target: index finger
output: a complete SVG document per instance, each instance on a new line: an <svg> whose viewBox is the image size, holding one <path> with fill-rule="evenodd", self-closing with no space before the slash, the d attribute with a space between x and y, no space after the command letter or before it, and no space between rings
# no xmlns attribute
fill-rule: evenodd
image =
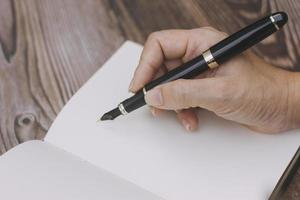
<svg viewBox="0 0 300 200"><path fill-rule="evenodd" d="M188 43L188 34L189 30L165 30L163 31L155 32L150 35L146 41L145 45L140 58L140 61L132 79L129 90L132 92L135 92L142 88L145 84L151 81L162 65L165 59L174 59L183 57L186 51Z"/></svg>

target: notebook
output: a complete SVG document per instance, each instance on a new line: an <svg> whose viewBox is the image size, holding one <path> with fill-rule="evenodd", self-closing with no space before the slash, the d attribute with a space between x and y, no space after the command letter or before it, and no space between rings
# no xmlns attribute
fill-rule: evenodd
<svg viewBox="0 0 300 200"><path fill-rule="evenodd" d="M199 130L193 133L187 133L172 113L163 114L160 118L152 117L147 106L137 110L126 116L122 116L113 121L95 122L101 115L114 107L122 100L132 95L127 92L129 83L139 59L142 49L140 45L127 41L115 53L87 82L70 100L58 115L43 141L29 141L17 146L0 157L0 182L1 198L6 199L65 199L79 200L88 199L122 200L132 199L155 200L159 199L170 200L228 199L233 200L254 200L267 199L297 149L300 139L299 130L273 135L255 133L233 122L224 120L207 111L199 111L199 116L201 123Z"/></svg>

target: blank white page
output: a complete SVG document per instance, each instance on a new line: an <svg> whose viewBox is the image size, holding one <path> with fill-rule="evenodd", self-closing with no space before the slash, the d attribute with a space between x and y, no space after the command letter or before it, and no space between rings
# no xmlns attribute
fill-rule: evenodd
<svg viewBox="0 0 300 200"><path fill-rule="evenodd" d="M159 200L158 197L119 177L115 176L105 170L100 169L77 157L46 142L38 141L30 141L19 145L0 157L0 178L1 199L6 200L100 200L153 200Z"/></svg>
<svg viewBox="0 0 300 200"><path fill-rule="evenodd" d="M245 200L266 199L270 194L279 178L298 147L300 139L299 131L273 135L266 135L252 132L234 123L218 118L214 114L204 111L199 113L200 117L200 129L194 133L187 133L172 114L165 115L160 118L152 118L146 106L126 116L122 116L113 121L108 121L96 123L96 119L107 111L112 109L122 100L130 96L127 91L131 77L138 62L142 47L127 41L96 74L78 91L58 116L47 135L45 140L77 155L90 162L132 182L166 199L171 200L187 199L191 200L208 199L241 199Z"/></svg>

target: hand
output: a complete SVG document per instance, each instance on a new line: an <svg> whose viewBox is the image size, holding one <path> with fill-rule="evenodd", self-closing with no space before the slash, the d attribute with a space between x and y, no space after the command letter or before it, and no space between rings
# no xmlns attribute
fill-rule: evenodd
<svg viewBox="0 0 300 200"><path fill-rule="evenodd" d="M154 115L162 110L173 110L177 112L177 116L180 121L189 132L197 129L198 123L197 115L195 113L195 108L201 108L209 110L213 112L220 117L240 123L256 131L270 133L279 132L297 127L296 126L295 119L295 114L293 108L295 101L293 97L295 92L294 89L293 73L271 66L250 52L245 53L223 64L217 68L206 72L191 80L178 80L158 86L147 92L145 99L148 105L153 106L152 111ZM227 34L218 31L210 27L188 30L168 30L152 33L146 41L139 63L130 86L130 91L136 92L153 79L189 60L199 55L216 43L225 38Z"/></svg>

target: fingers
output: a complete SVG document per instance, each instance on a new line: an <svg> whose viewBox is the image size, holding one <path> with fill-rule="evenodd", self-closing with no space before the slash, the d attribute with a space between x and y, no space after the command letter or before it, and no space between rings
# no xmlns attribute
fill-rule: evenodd
<svg viewBox="0 0 300 200"><path fill-rule="evenodd" d="M188 30L168 30L156 32L152 33L148 38L145 44L140 60L139 64L135 72L129 88L130 92L135 92L141 88L155 77L155 75L165 60L176 60L180 59L181 61L185 62L197 56L214 44L224 38L225 34L216 30L212 28L205 27L203 28Z"/></svg>
<svg viewBox="0 0 300 200"><path fill-rule="evenodd" d="M190 132L195 131L198 127L198 118L194 110L192 109L187 109L183 110L177 111L177 117L180 122L187 131Z"/></svg>
<svg viewBox="0 0 300 200"><path fill-rule="evenodd" d="M156 117L160 116L163 111L163 110L150 106L149 108L151 113L154 117Z"/></svg>
<svg viewBox="0 0 300 200"><path fill-rule="evenodd" d="M198 117L194 109L183 109L185 110L181 110L175 111L178 119L179 121L187 131L191 132L196 130L198 127ZM158 117L165 111L151 106L150 105L150 110L152 115L155 117Z"/></svg>
<svg viewBox="0 0 300 200"><path fill-rule="evenodd" d="M157 108L171 110L176 110L185 109L193 107L201 107L210 110L214 111L217 105L224 102L230 98L230 92L232 87L227 87L229 83L225 78L204 78L206 79L186 80L179 80L164 84L153 89L147 92L145 99L147 104Z"/></svg>
<svg viewBox="0 0 300 200"><path fill-rule="evenodd" d="M180 59L175 59L171 60L168 60L164 61L164 65L165 65L167 70L169 71L177 67L178 67L183 64L182 60Z"/></svg>
<svg viewBox="0 0 300 200"><path fill-rule="evenodd" d="M134 74L134 76L131 82L129 90L135 92L141 88L147 83L151 81L162 64L165 59L173 59L182 57L185 53L188 41L188 36L184 30L169 30L165 31L161 31L153 33L149 36L144 46L143 52L142 52L139 64Z"/></svg>

